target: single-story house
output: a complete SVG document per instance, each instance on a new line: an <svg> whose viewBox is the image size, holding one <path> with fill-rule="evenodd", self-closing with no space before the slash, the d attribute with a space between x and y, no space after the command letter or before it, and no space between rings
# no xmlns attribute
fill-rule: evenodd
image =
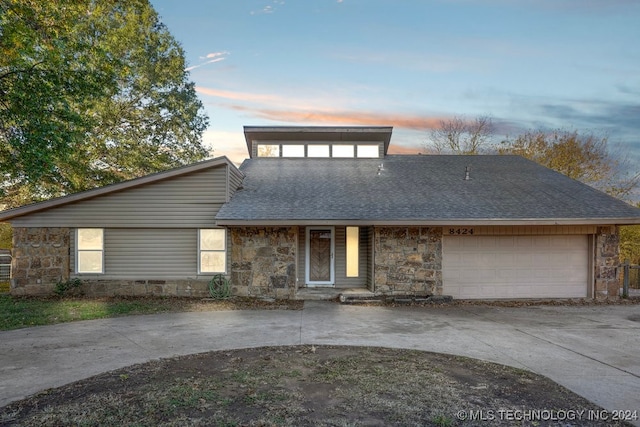
<svg viewBox="0 0 640 427"><path fill-rule="evenodd" d="M640 210L590 187L523 158L498 155L388 155L392 127L244 127L249 157L238 169L225 156L56 199L0 212L0 221L9 221L14 229L11 292L16 295L51 293L56 282L80 278L88 295L156 295L207 296L207 283L218 273L228 277L235 295L300 298L311 288L358 289L376 294L447 295L463 299L533 298L602 298L618 296L618 225L640 224Z"/></svg>

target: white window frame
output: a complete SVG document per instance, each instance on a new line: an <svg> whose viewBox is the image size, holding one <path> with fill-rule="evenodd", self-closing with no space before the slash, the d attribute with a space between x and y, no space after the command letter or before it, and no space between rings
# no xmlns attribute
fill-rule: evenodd
<svg viewBox="0 0 640 427"><path fill-rule="evenodd" d="M266 158L276 158L281 156L281 148L279 143L258 143L256 149L257 157ZM261 153L261 147L265 147L264 149L268 155L264 155L265 152Z"/></svg>
<svg viewBox="0 0 640 427"><path fill-rule="evenodd" d="M86 227L82 228L77 228L75 231L75 270L76 274L104 274L105 270L105 259L104 255L105 237L104 228ZM102 247L99 249L92 248L90 249L82 249L80 246L80 234L82 230L100 230L101 234L101 239ZM82 253L90 253L99 252L101 255L101 260L100 271L80 271L80 258Z"/></svg>
<svg viewBox="0 0 640 427"><path fill-rule="evenodd" d="M302 158L306 157L306 146L303 144L283 144L281 150L281 156L285 158Z"/></svg>
<svg viewBox="0 0 640 427"><path fill-rule="evenodd" d="M331 145L327 143L328 144L307 144L307 158L331 158Z"/></svg>
<svg viewBox="0 0 640 427"><path fill-rule="evenodd" d="M357 144L356 147L357 154L356 155L357 158L380 158L380 146L372 144Z"/></svg>
<svg viewBox="0 0 640 427"><path fill-rule="evenodd" d="M213 227L211 228L204 228L198 229L198 274L208 275L219 274L226 274L227 266L227 228L217 228ZM223 249L218 249L214 250L210 249L202 249L201 238L201 233L206 230L219 230L224 233L223 244ZM202 253L222 253L224 261L224 271L202 271Z"/></svg>
<svg viewBox="0 0 640 427"><path fill-rule="evenodd" d="M337 158L354 158L355 156L355 149L354 145L350 144L333 144L332 147L332 157ZM349 150L349 154L347 155L343 153L340 152L343 150Z"/></svg>

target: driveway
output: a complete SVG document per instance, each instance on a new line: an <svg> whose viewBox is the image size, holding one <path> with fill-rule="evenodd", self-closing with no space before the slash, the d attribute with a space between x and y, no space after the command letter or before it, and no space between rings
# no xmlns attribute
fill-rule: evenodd
<svg viewBox="0 0 640 427"><path fill-rule="evenodd" d="M485 306L397 308L352 306L320 301L307 301L301 311L240 311L176 313L125 317L70 323L0 332L0 406L45 389L59 386L103 372L155 359L214 350L263 346L309 344L357 345L407 348L461 355L495 362L529 370L546 376L608 410L640 410L640 305L586 306L544 306L509 308Z"/></svg>

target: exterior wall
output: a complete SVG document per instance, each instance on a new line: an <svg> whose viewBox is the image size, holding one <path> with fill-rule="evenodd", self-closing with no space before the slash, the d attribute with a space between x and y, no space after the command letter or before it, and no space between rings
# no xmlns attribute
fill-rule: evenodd
<svg viewBox="0 0 640 427"><path fill-rule="evenodd" d="M233 294L243 296L263 296L277 298L293 298L297 287L296 279L297 275L298 227L230 227L227 232L231 235L231 259L230 274Z"/></svg>
<svg viewBox="0 0 640 427"><path fill-rule="evenodd" d="M198 229L161 229L123 228L104 228L104 274L76 274L72 273L72 277L77 277L81 279L102 280L114 279L119 280L188 280L198 278ZM75 255L76 251L75 234L75 229L71 229L70 269L75 272Z"/></svg>
<svg viewBox="0 0 640 427"><path fill-rule="evenodd" d="M231 199L231 198L235 193L242 185L243 177L244 177L241 172L234 168L227 168L228 174L228 192L227 201Z"/></svg>
<svg viewBox="0 0 640 427"><path fill-rule="evenodd" d="M105 274L75 274L75 229L65 228L15 228L14 232L11 294L17 295L41 295L52 294L56 283L77 277L84 283L80 291L86 296L128 296L132 295L147 296L157 295L205 297L209 295L208 283L213 275L197 275L197 229L105 229L104 264Z"/></svg>
<svg viewBox="0 0 640 427"><path fill-rule="evenodd" d="M134 187L30 214L10 220L14 229L14 259L12 269L12 294L52 294L55 283L77 277L85 283L83 293L91 296L114 295L154 295L207 296L210 275L198 276L197 228L215 228L215 215L241 183L242 174L225 163L178 176ZM105 274L75 274L75 229L82 227L103 228L105 233L104 260Z"/></svg>
<svg viewBox="0 0 640 427"><path fill-rule="evenodd" d="M92 297L127 296L166 296L189 297L209 297L208 280L192 280L188 279L182 280L116 280L90 279L83 281L82 291L84 295Z"/></svg>
<svg viewBox="0 0 640 427"><path fill-rule="evenodd" d="M620 285L616 272L619 262L619 229L615 226L608 226L606 227L598 227L595 237L594 278L594 297L597 299L603 299L610 298L614 299L618 298Z"/></svg>
<svg viewBox="0 0 640 427"><path fill-rule="evenodd" d="M227 200L227 179L226 166L222 165L189 174L132 188L31 214L11 220L13 227L50 227L153 228L205 228L214 226L214 218L220 208Z"/></svg>
<svg viewBox="0 0 640 427"><path fill-rule="evenodd" d="M460 230L468 230L467 234L480 235L493 235L495 236L506 235L588 235L596 233L597 227L590 225L573 225L561 226L557 225L539 226L530 225L526 226L474 226L470 225L464 226L457 225L455 226L448 226L443 228L443 235L451 234L454 235Z"/></svg>
<svg viewBox="0 0 640 427"><path fill-rule="evenodd" d="M69 279L70 230L66 228L33 228L15 227L13 231L12 268L11 291L12 295L39 295L52 293L56 282L65 281Z"/></svg>
<svg viewBox="0 0 640 427"><path fill-rule="evenodd" d="M442 227L374 227L374 242L375 258L374 263L375 289L376 293L391 294L436 295L442 295Z"/></svg>

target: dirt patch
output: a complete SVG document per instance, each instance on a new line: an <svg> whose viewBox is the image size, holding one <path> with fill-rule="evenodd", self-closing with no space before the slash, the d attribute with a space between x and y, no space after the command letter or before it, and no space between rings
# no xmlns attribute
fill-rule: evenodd
<svg viewBox="0 0 640 427"><path fill-rule="evenodd" d="M0 425L39 426L91 425L110 426L266 426L277 425L310 426L349 426L418 425L422 426L521 425L603 426L620 425L610 419L594 420L595 414L603 415L602 409L548 379L526 371L463 357L410 350L364 347L318 346L288 346L212 352L152 362L110 372L56 389L48 390L0 409Z"/></svg>

